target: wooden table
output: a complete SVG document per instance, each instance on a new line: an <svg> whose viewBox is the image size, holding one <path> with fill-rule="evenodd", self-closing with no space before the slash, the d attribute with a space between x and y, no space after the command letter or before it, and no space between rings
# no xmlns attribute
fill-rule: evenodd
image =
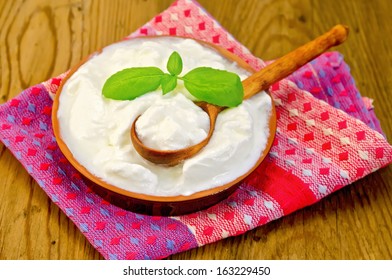
<svg viewBox="0 0 392 280"><path fill-rule="evenodd" d="M392 0L356 0L351 1L329 0L200 0L201 4L231 33L257 56L266 60L278 57L324 32L337 23L347 23L351 29L350 39L337 50L343 53L362 94L375 99L375 110L388 139L392 139L391 99L392 89L392 21L390 15ZM333 194L316 204L242 235L172 256L169 259L392 259L392 167L389 166ZM122 38L135 30L171 4L171 0L88 1L76 0L38 0L14 1L0 0L0 93L1 103L15 96L24 89L61 73L77 63L80 59L93 51ZM102 259L101 255L95 250L77 228L57 207L4 146L0 144L0 259Z"/></svg>

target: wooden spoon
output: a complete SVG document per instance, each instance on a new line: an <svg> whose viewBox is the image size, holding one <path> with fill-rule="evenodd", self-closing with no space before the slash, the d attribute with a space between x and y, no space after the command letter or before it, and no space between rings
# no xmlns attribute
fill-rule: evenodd
<svg viewBox="0 0 392 280"><path fill-rule="evenodd" d="M274 83L288 76L307 63L317 57L330 48L344 42L348 35L348 27L343 25L336 25L331 30L280 58L259 71L253 74L242 82L244 90L244 99L250 98L261 91L266 90ZM184 160L191 157L200 151L209 141L214 131L217 115L226 108L203 102L196 102L195 104L204 110L208 114L210 121L210 127L207 137L199 143L179 150L159 150L150 148L144 145L138 137L136 132L135 125L138 118L133 122L131 130L131 140L137 152L144 158L156 164L165 164L171 166L177 165Z"/></svg>

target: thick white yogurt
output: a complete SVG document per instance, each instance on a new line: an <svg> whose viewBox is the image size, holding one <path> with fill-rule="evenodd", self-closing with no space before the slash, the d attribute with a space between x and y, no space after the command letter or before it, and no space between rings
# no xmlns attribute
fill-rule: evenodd
<svg viewBox="0 0 392 280"><path fill-rule="evenodd" d="M149 147L161 150L178 150L198 143L207 137L209 126L209 120L208 116L202 109L198 107L188 98L181 94L177 94L168 98L160 99L149 107L139 118L136 123L136 131L139 138L143 143Z"/></svg>
<svg viewBox="0 0 392 280"><path fill-rule="evenodd" d="M59 102L58 117L61 136L76 160L90 172L108 183L133 192L162 196L188 195L228 183L242 175L252 168L265 148L269 134L269 119L271 111L271 98L263 91L235 108L227 109L219 114L213 136L207 146L195 156L174 167L168 167L151 163L137 154L130 140L130 128L136 117L142 114L137 123L137 132L142 141L151 147L168 150L181 148L198 143L207 135L209 123L207 114L191 102L192 97L180 81L173 92L162 96L161 89L130 101L119 101L108 99L102 96L102 88L107 78L119 70L131 67L156 66L166 72L166 63L171 53L176 50L183 59L183 74L197 67L206 66L238 73L243 80L249 74L232 62L227 60L214 50L189 39L167 38L142 38L125 41L106 47L101 53L93 57L79 68L67 81L63 87Z"/></svg>

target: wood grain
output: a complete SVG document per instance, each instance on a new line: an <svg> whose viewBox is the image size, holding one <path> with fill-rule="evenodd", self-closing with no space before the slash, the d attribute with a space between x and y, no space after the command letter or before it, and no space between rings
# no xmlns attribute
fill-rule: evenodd
<svg viewBox="0 0 392 280"><path fill-rule="evenodd" d="M201 4L236 38L258 56L266 60L278 57L321 34L337 23L345 23L351 27L350 39L338 50L343 53L362 94L375 99L375 110L388 139L392 139L392 103L389 98L392 91L392 39L391 0L361 0L351 1L329 0L199 0ZM12 1L0 0L0 103L5 102L26 88L63 72L77 63L80 59L93 51L122 38L135 30L171 4L172 0L103 0L99 1L85 0L18 0ZM239 236L230 238L199 248L171 256L170 259L392 259L392 167L386 167L335 193L318 203ZM0 259L102 259L101 255L93 248L74 225L47 196L6 148L0 144Z"/></svg>

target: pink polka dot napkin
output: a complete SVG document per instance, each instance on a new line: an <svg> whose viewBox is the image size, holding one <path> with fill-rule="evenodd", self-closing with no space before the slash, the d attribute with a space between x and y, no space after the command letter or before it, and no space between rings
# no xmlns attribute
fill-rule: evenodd
<svg viewBox="0 0 392 280"><path fill-rule="evenodd" d="M379 123L373 112L371 101L361 97L342 55L332 52L323 55L307 65L288 78L274 85L270 92L277 106L278 126L275 141L267 159L249 176L244 180L237 191L227 199L208 209L192 214L175 217L152 217L126 211L109 203L92 191L92 183L85 180L70 164L61 153L54 138L51 123L52 100L49 94L54 94L64 75L54 78L25 90L15 98L0 106L0 138L52 200L75 224L97 250L107 259L160 259L176 253L243 233L316 202L335 191L392 162L392 148L383 136ZM173 5L135 32L129 37L166 34L192 37L222 46L241 57L257 70L265 65L236 40L196 2L189 0L177 0Z"/></svg>

